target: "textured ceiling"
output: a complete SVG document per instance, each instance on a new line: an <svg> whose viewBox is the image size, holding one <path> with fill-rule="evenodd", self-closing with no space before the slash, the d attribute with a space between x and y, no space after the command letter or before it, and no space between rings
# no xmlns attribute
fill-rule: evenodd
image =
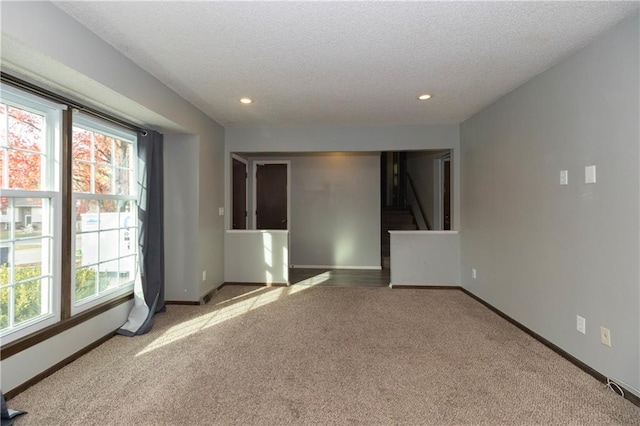
<svg viewBox="0 0 640 426"><path fill-rule="evenodd" d="M279 124L415 124L458 123L564 58L639 9L637 2L238 2L54 2L63 10L222 125ZM435 96L428 102L418 102L415 97L426 91ZM237 102L242 95L256 99L253 105L245 106Z"/></svg>

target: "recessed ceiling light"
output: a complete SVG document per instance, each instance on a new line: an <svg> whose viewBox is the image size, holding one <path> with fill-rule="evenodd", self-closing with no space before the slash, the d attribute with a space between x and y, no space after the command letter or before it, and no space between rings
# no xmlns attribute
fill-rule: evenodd
<svg viewBox="0 0 640 426"><path fill-rule="evenodd" d="M431 94L421 94L423 95L419 95L418 98L420 100L427 100L433 97L432 96Z"/></svg>
<svg viewBox="0 0 640 426"><path fill-rule="evenodd" d="M244 97L240 99L240 102L243 104L252 104L253 102L253 100L249 98L245 97Z"/></svg>

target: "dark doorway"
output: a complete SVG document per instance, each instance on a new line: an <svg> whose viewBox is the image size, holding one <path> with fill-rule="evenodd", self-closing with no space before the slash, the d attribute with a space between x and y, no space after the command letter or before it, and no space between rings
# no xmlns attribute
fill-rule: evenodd
<svg viewBox="0 0 640 426"><path fill-rule="evenodd" d="M288 195L287 186L288 182L287 173L288 165L279 163L277 164L257 164L256 179L256 229L288 229Z"/></svg>
<svg viewBox="0 0 640 426"><path fill-rule="evenodd" d="M247 164L235 158L233 158L232 195L232 229L247 229L247 215L246 204L247 200L246 196L247 192Z"/></svg>
<svg viewBox="0 0 640 426"><path fill-rule="evenodd" d="M406 152L381 152L381 191L382 207L388 209L403 209L407 207L407 156Z"/></svg>

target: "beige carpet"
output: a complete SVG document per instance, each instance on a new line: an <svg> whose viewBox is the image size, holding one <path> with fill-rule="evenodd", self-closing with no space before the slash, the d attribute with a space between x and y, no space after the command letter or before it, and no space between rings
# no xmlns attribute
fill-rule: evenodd
<svg viewBox="0 0 640 426"><path fill-rule="evenodd" d="M206 306L169 306L167 313L157 316L155 327L150 334L134 338L116 337L8 402L10 407L29 411L16 425L134 425L171 425L394 424L421 425L458 424L559 424L640 424L640 409L606 389L603 385L461 292L453 290L393 290L386 288L340 288L296 285L289 288L224 287Z"/></svg>

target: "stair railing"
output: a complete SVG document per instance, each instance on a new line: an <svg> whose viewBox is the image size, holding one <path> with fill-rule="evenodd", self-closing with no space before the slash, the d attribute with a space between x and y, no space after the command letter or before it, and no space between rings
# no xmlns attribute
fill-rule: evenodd
<svg viewBox="0 0 640 426"><path fill-rule="evenodd" d="M417 225L419 230L430 230L432 229L426 216L425 211L421 202L415 189L414 183L409 173L406 173L408 183L409 193L409 200L413 214L416 219Z"/></svg>

